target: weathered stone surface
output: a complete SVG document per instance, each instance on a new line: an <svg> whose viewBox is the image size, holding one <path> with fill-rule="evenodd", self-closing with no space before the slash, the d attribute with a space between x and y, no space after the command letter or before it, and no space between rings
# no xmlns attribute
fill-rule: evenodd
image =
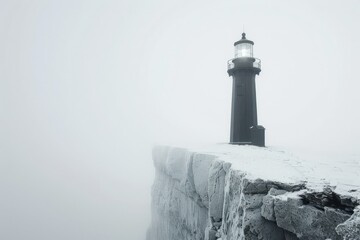
<svg viewBox="0 0 360 240"><path fill-rule="evenodd" d="M273 222L267 220L262 217L260 207L255 209L246 209L244 215L243 224L243 235L241 239L246 239L244 240L250 239L277 240L281 240L285 239L284 231L280 228Z"/></svg>
<svg viewBox="0 0 360 240"><path fill-rule="evenodd" d="M329 186L325 186L321 191L307 191L300 195L302 198L305 204L308 204L316 207L316 208L324 210L325 207L328 207L338 209L343 211L349 214L352 214L353 212L354 207L358 205L357 200L353 197L345 195L340 195L333 191L335 190Z"/></svg>
<svg viewBox="0 0 360 240"><path fill-rule="evenodd" d="M340 198L341 205L342 204L349 207L353 208L358 205L360 204L360 199L357 199L353 197L349 196L339 196Z"/></svg>
<svg viewBox="0 0 360 240"><path fill-rule="evenodd" d="M275 197L274 205L275 217L277 225L284 229L297 235L301 239L324 239L329 238L333 240L339 240L342 238L336 233L335 229L337 225L343 222L351 216L331 208L325 207L323 211L316 208L310 205L303 205L301 198L293 194L286 196L282 195L276 198Z"/></svg>
<svg viewBox="0 0 360 240"><path fill-rule="evenodd" d="M222 240L229 239L239 239L242 232L242 226L243 208L240 204L240 197L242 192L241 185L242 179L245 175L237 171L231 171L226 175L225 186L224 206L223 211L223 220L221 230L223 235Z"/></svg>
<svg viewBox="0 0 360 240"><path fill-rule="evenodd" d="M218 232L212 229L210 229L209 232L209 240L216 240L217 239L216 234Z"/></svg>
<svg viewBox="0 0 360 240"><path fill-rule="evenodd" d="M192 167L193 168L188 171L192 171L194 186L196 192L199 196L202 202L205 207L209 208L209 197L208 192L209 172L212 164L215 158L215 157L211 155L199 154L194 154L192 163Z"/></svg>
<svg viewBox="0 0 360 240"><path fill-rule="evenodd" d="M284 239L284 235L283 230L278 227L275 223L268 221L261 216L261 210L263 199L266 194L242 194L240 203L243 207L244 213L243 222L242 224L244 229L243 234L244 239L258 239L271 240Z"/></svg>
<svg viewBox="0 0 360 240"><path fill-rule="evenodd" d="M277 196L286 193L286 191L284 190L280 190L273 188L271 188L267 195L263 197L263 204L261 208L261 215L266 219L272 221L276 221L274 209L274 204L275 196Z"/></svg>
<svg viewBox="0 0 360 240"><path fill-rule="evenodd" d="M275 220L274 203L274 196L268 195L266 195L263 199L263 206L261 208L261 215L266 219L271 221L275 221L276 219Z"/></svg>
<svg viewBox="0 0 360 240"><path fill-rule="evenodd" d="M280 189L291 192L296 191L300 191L298 190L304 189L305 185L303 182L296 184L280 183L282 182L264 180L258 178L254 180L252 179L244 178L243 181L243 189L244 193L254 194L257 193L266 193L272 189Z"/></svg>
<svg viewBox="0 0 360 240"><path fill-rule="evenodd" d="M299 240L299 238L293 233L289 232L285 230L284 231L285 240Z"/></svg>
<svg viewBox="0 0 360 240"><path fill-rule="evenodd" d="M243 192L248 194L265 193L265 195L268 191L267 185L266 181L265 181L261 179L250 180L246 178L244 178L243 181Z"/></svg>
<svg viewBox="0 0 360 240"><path fill-rule="evenodd" d="M231 171L226 180L227 184L225 190L224 217L222 227L222 240L243 239L255 239L278 240L285 239L284 232L273 222L268 221L261 216L261 207L265 194L257 193L250 194L249 192L263 192L258 190L262 188L264 181L256 181L249 183L245 175L238 171ZM249 191L249 185L253 190ZM248 191L243 191L246 187ZM259 186L255 185L259 182Z"/></svg>
<svg viewBox="0 0 360 240"><path fill-rule="evenodd" d="M209 200L209 214L210 218L212 218L216 221L218 221L222 219L223 207L224 198L225 176L226 172L223 168L223 162L215 161L213 161L211 166L209 170L208 190Z"/></svg>
<svg viewBox="0 0 360 240"><path fill-rule="evenodd" d="M205 228L208 216L207 208L201 207L192 199L179 190L179 182L160 172L157 172L152 191L152 217L151 226L148 232L148 239L157 240L176 240L180 239L191 240L200 240L204 239Z"/></svg>
<svg viewBox="0 0 360 240"><path fill-rule="evenodd" d="M337 233L342 236L344 240L360 240L360 207L357 207L354 211L354 213L348 220L343 223L339 224L336 228Z"/></svg>

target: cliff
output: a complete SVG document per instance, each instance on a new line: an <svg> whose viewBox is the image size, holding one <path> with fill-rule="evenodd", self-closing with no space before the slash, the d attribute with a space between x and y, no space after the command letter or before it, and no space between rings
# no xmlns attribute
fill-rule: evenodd
<svg viewBox="0 0 360 240"><path fill-rule="evenodd" d="M152 220L147 236L147 240L225 240L246 239L287 240L344 239L353 240L360 239L360 181L358 175L360 169L358 162L344 162L335 168L321 162L306 162L286 152L272 148L260 148L252 146L235 146L223 144L200 149L188 149L162 146L154 147L153 152L153 159L155 167L156 175L152 190ZM345 177L339 177L339 173Z"/></svg>

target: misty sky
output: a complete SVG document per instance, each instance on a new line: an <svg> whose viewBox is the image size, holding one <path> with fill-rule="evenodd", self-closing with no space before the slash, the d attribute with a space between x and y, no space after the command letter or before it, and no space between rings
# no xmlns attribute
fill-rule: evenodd
<svg viewBox="0 0 360 240"><path fill-rule="evenodd" d="M201 143L221 143L229 141L231 92L231 80L226 73L226 62L234 56L233 43L239 40L244 26L248 38L254 41L254 55L262 60L262 72L256 79L259 124L265 126L267 145L342 152L348 154L359 152L360 123L360 80L358 76L360 49L360 2L356 0L337 1L323 0L288 1L284 0L209 1L141 0L58 0L0 0L0 239L9 240L80 240L144 239L150 219L150 192L154 174L150 151L154 144Z"/></svg>

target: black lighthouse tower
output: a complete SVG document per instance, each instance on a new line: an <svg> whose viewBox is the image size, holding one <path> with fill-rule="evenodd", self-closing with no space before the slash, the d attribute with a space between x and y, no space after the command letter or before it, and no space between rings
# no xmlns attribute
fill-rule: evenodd
<svg viewBox="0 0 360 240"><path fill-rule="evenodd" d="M232 97L231 120L230 143L233 144L239 144L241 145L246 144L260 146L265 146L265 127L258 125L257 116L256 91L255 82L255 76L259 74L261 70L261 60L253 57L253 48L254 42L246 39L246 34L242 33L242 39L234 43L235 49L235 58L228 61L228 74L233 77Z"/></svg>

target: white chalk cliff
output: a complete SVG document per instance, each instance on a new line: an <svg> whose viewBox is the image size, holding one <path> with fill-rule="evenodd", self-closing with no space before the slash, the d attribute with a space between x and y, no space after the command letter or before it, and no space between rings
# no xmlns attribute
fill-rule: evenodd
<svg viewBox="0 0 360 240"><path fill-rule="evenodd" d="M360 167L357 161L344 162L339 166L333 167L330 163L306 161L280 150L272 148L262 148L251 146L235 146L224 144L220 144L205 148L193 149L160 146L153 148L153 159L155 167L156 175L152 190L152 220L147 235L147 240L253 240L257 239L272 240L300 240L333 239L360 240Z"/></svg>

